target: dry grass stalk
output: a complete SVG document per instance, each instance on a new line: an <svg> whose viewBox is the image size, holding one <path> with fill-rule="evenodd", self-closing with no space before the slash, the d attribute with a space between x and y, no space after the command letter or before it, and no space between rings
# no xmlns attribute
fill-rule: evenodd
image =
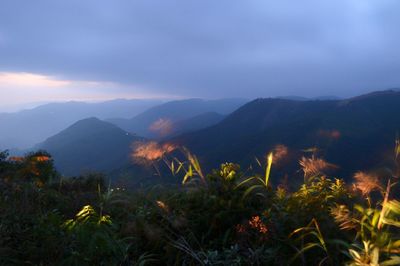
<svg viewBox="0 0 400 266"><path fill-rule="evenodd" d="M287 158L288 154L289 154L289 150L287 146L280 144L279 144L275 146L273 150L274 158L274 164L276 164Z"/></svg>
<svg viewBox="0 0 400 266"><path fill-rule="evenodd" d="M357 172L354 176L355 181L354 186L357 190L361 191L362 195L367 195L371 192L375 190L382 190L382 187L377 176L375 175L365 173L360 171L361 172Z"/></svg>
<svg viewBox="0 0 400 266"><path fill-rule="evenodd" d="M156 143L158 142L151 141L149 142L136 142L132 144L133 153L131 155L134 162L141 164L148 164L160 159L166 154L171 152L176 149L175 145L169 143L161 144Z"/></svg>
<svg viewBox="0 0 400 266"><path fill-rule="evenodd" d="M352 218L351 213L348 208L344 205L339 205L331 209L331 214L334 218L336 222L342 230L349 230L357 228L357 224L353 222Z"/></svg>
<svg viewBox="0 0 400 266"><path fill-rule="evenodd" d="M329 163L322 159L313 157L309 158L307 158L303 156L299 162L302 168L303 173L304 171L304 176L305 178L309 178L324 173L324 171L338 167L336 165Z"/></svg>

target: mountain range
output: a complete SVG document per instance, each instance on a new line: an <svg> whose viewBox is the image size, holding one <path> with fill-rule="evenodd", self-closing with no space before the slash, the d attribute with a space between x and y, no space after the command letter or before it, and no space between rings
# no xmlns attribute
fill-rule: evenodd
<svg viewBox="0 0 400 266"><path fill-rule="evenodd" d="M156 106L145 111L130 119L109 119L108 121L116 125L125 130L147 138L160 139L168 137L184 131L184 128L194 130L213 125L215 122L219 122L223 116L232 112L247 102L249 100L241 99L225 99L213 100L191 99L186 100L172 101Z"/></svg>
<svg viewBox="0 0 400 266"><path fill-rule="evenodd" d="M39 106L35 108L12 113L0 113L0 149L24 149L29 148L51 136L58 133L79 120L91 117L97 117L101 119L120 117L125 118L132 117L145 110L154 106L163 103L159 100L146 100L134 99L130 100L121 99L97 103L74 102L56 103L52 103Z"/></svg>
<svg viewBox="0 0 400 266"><path fill-rule="evenodd" d="M131 144L138 141L144 140L144 138L135 133L130 132L114 125L112 121L124 119L111 119L107 121L93 117L85 119L82 119L58 133L35 146L34 149L43 149L49 152L53 155L57 167L63 175L77 175L83 172L92 170L97 171L109 172L113 170L132 163L130 156L132 149ZM151 108L138 115L137 118L131 120L127 119L125 121L145 121L141 124L136 125L137 131L145 132L148 128L147 125L152 124L163 119L168 119L169 123L165 125L160 124L160 129L164 130L168 130L164 136L175 136L183 133L195 131L215 124L221 121L225 116L211 110L217 110L223 112L233 111L235 107L237 107L245 100L231 99L209 101L194 99L174 101ZM134 172L138 172L137 167Z"/></svg>
<svg viewBox="0 0 400 266"><path fill-rule="evenodd" d="M226 161L239 162L245 165L254 165L254 157L263 158L267 152L277 150L281 153L283 148L288 164L282 164L283 171L277 169L280 174L284 172L294 175L299 170L298 161L306 150L315 147L319 150L318 155L338 166L337 173L345 177L349 177L357 171L376 168L381 164L392 165L393 152L395 140L400 128L400 92L389 90L360 96L344 100L326 100L298 101L279 99L257 99L243 106L216 125L199 131L182 135L169 141L185 146L195 153L206 166L215 167ZM279 167L278 161L276 167Z"/></svg>
<svg viewBox="0 0 400 266"><path fill-rule="evenodd" d="M135 176L136 180L150 174L148 170L131 161L132 143L139 141L149 141L153 133L148 129L154 122L164 118L171 119L168 134L163 136L155 135L161 145L169 144L186 147L197 156L206 170L216 167L225 162L241 163L244 171L257 168L255 157L263 163L266 154L272 150L275 154L273 168L275 182L283 176L300 176L298 163L302 156L311 156L311 152L337 166L333 173L349 179L356 171L380 169L383 165L393 167L393 151L395 140L400 129L400 91L387 90L342 100L292 100L275 98L257 99L240 106L234 111L234 104L227 104L216 112L202 106L215 106L198 100L189 100L177 101L152 107L131 119L118 119L128 123L120 127L113 119L105 121L95 118L81 120L35 147L37 149L45 149L53 155L58 169L65 175L76 175L89 170L102 171L116 175ZM141 132L133 126L132 121L142 121Z"/></svg>
<svg viewBox="0 0 400 266"><path fill-rule="evenodd" d="M42 143L38 144L35 148L45 150L53 156L56 166L64 176L76 175L82 173L94 171L102 171L106 172L112 169L118 168L130 163L130 159L129 155L131 151L131 145L136 141L141 141L141 138L134 136L110 123L94 118L88 118L79 121L57 134L49 138Z"/></svg>

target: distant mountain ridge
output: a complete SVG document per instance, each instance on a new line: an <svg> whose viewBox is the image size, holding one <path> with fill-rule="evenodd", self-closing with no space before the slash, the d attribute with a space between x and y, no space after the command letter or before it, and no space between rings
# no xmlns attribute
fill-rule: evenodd
<svg viewBox="0 0 400 266"><path fill-rule="evenodd" d="M144 140L141 136L128 132L109 122L92 117L80 120L67 128L47 139L43 142L35 146L35 149L43 149L51 153L54 157L57 167L63 175L75 175L87 171L100 171L109 172L131 164L130 155L132 151L132 143ZM168 130L168 136L174 136L216 124L222 120L225 116L215 112L211 112L201 113L205 110L216 109L220 111L227 112L236 107L241 101L220 100L210 103L206 101L197 100L188 100L176 101L158 106L152 108L137 116L146 122L150 113L150 119L159 119L152 126L158 125L161 130ZM160 119L160 113L163 118L165 113L174 118L189 118L171 121ZM142 172L146 170L134 166L135 172ZM188 106L192 106L187 110L184 108ZM199 115L191 115L199 113Z"/></svg>
<svg viewBox="0 0 400 266"><path fill-rule="evenodd" d="M252 100L226 116L213 112L203 113L173 122L171 134L163 142L187 147L192 152L197 155L204 168L209 169L227 161L241 163L245 171L251 164L254 168L255 156L262 161L267 152L273 151L281 157L275 157L273 169L273 183L286 174L291 177L300 175L298 161L303 155L311 156L304 151L312 147L318 147L317 155L338 166L337 173L344 178L351 176L354 172L383 165L390 166L395 138L400 131L400 91L382 91L342 100L320 100L298 101L272 98ZM140 175L146 170L133 164L129 157L132 143L143 139L110 123L93 118L78 121L72 126L47 140L36 148L44 148L54 155L57 166L66 174L76 174L83 171L94 170L117 173L126 173L131 176L145 177ZM208 127L198 130L197 122L202 126L208 123ZM165 122L161 121L159 125L162 129ZM179 128L187 133L180 134Z"/></svg>
<svg viewBox="0 0 400 266"><path fill-rule="evenodd" d="M279 99L281 99L299 101L304 101L321 100L342 100L343 98L336 96L330 95L314 97L309 98L305 97L288 95L289 96L279 96L274 98Z"/></svg>
<svg viewBox="0 0 400 266"><path fill-rule="evenodd" d="M301 150L316 146L321 149L319 154L340 167L339 172L345 175L350 175L356 171L376 166L384 162L390 164L390 160L393 156L393 149L396 136L400 131L400 92L391 90L368 94L344 100L324 100L298 101L279 99L257 99L243 106L216 125L199 131L182 135L170 140L171 141L187 147L201 158L202 162L210 167L215 167L226 161L238 162L248 165L253 164L255 155L262 158L267 152L273 150L276 145L283 145L288 148L292 155L300 158ZM300 168L295 160L295 165L286 166L288 171L295 172Z"/></svg>
<svg viewBox="0 0 400 266"><path fill-rule="evenodd" d="M37 149L43 149L49 152L54 158L56 167L65 175L77 175L86 171L102 171L106 172L113 169L120 167L129 163L130 159L129 155L131 151L131 146L133 142L142 140L141 138L135 137L112 124L95 118L89 118L76 122L71 126L57 134L49 138L35 147Z"/></svg>
<svg viewBox="0 0 400 266"><path fill-rule="evenodd" d="M215 120L215 114L213 119L208 115L211 121L206 121L207 113L217 113L222 115L226 115L232 112L247 102L245 99L227 99L213 100L191 99L187 99L168 102L154 107L130 119L112 119L106 120L125 130L148 138L164 138L172 134L176 131L183 131L179 129L176 130L172 127L181 125L184 120L190 119L197 116L203 115L202 120L198 117L197 126L192 128L193 130L203 128L212 125Z"/></svg>
<svg viewBox="0 0 400 266"><path fill-rule="evenodd" d="M214 112L206 112L208 113L203 113L187 119L178 121L173 124L171 132L169 133L169 137L191 132L212 126L217 124L223 120L228 115L224 115Z"/></svg>
<svg viewBox="0 0 400 266"><path fill-rule="evenodd" d="M71 102L59 103L52 103L39 106L35 108L14 113L0 113L0 149L6 149L19 148L23 149L28 148L63 130L77 121L85 118L95 116L100 118L127 117L131 117L162 102L158 100L128 100L120 99L98 103Z"/></svg>

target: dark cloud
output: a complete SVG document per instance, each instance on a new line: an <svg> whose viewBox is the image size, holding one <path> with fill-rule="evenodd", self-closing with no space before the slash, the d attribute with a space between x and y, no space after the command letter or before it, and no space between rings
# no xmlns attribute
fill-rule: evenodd
<svg viewBox="0 0 400 266"><path fill-rule="evenodd" d="M306 96L329 95L348 96L376 89L400 86L400 54L398 50L400 43L400 18L397 13L400 7L400 2L385 0L309 0L305 1L229 0L137 0L113 1L91 0L39 1L3 0L0 10L0 71L22 71L56 76L65 79L103 81L119 83L128 90L134 86L140 86L154 93L208 97L241 96L252 97L286 95L302 95Z"/></svg>

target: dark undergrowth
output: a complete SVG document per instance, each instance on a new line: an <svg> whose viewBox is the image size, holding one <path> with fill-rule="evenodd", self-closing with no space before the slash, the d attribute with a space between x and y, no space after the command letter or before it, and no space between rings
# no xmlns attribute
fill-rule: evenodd
<svg viewBox="0 0 400 266"><path fill-rule="evenodd" d="M330 165L317 157L303 157L300 162L304 175L304 183L296 189L290 189L284 184L272 188L269 182L274 155L270 154L264 165L265 170L261 175L249 176L241 172L239 165L227 163L208 174L202 172L196 157L187 152L187 162L167 160L173 175L182 175L182 185L170 186L157 185L150 188L128 191L123 188L109 187L104 181L104 176L95 174L71 178L61 178L54 169L51 155L41 151L18 158L10 158L5 151L0 156L0 265L345 265L400 265L400 203L395 191L398 179L398 171L394 168L391 174L383 177L361 172L357 173L352 184L346 184L342 179L326 176L323 169ZM397 161L400 149L396 148L395 161Z"/></svg>

